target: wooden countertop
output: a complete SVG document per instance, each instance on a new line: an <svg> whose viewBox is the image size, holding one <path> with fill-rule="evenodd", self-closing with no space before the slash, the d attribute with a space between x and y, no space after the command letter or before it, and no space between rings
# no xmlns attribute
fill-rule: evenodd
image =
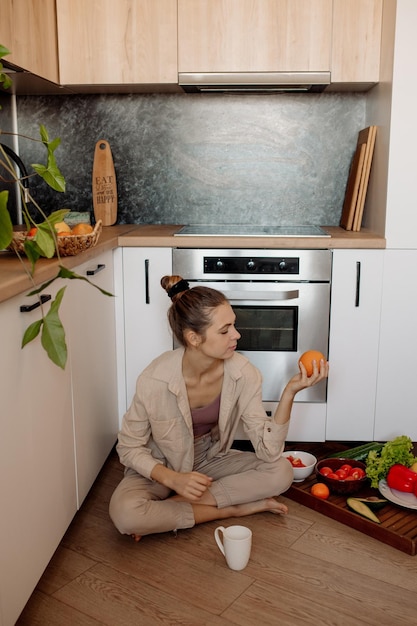
<svg viewBox="0 0 417 626"><path fill-rule="evenodd" d="M97 246L75 256L61 258L61 264L71 269L93 258L102 252L119 247L187 247L208 248L319 249L383 249L386 245L385 239L364 229L357 233L337 227L322 227L331 237L250 237L212 236L208 237L198 236L174 236L182 225L134 225L104 226ZM0 252L0 302L33 288L16 255L11 252ZM35 279L37 286L56 275L59 263L57 258L49 259L41 259L36 266ZM30 268L30 264L25 260L26 267Z"/></svg>
<svg viewBox="0 0 417 626"><path fill-rule="evenodd" d="M382 249L386 247L385 238L374 234L366 229L357 232L347 231L339 227L329 226L322 227L331 237L272 237L224 236L175 236L182 225L154 225L148 224L135 227L126 234L119 238L119 245L123 247L162 247L233 248L294 249L353 249L357 248L366 249Z"/></svg>

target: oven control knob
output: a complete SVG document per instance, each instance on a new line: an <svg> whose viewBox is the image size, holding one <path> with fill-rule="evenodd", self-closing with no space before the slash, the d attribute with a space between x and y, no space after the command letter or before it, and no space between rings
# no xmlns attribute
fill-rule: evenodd
<svg viewBox="0 0 417 626"><path fill-rule="evenodd" d="M286 262L284 259L280 261L278 266L280 270L281 271L285 271L287 268L288 267Z"/></svg>
<svg viewBox="0 0 417 626"><path fill-rule="evenodd" d="M255 261L253 261L252 259L248 261L246 265L246 268L251 271L255 269L256 266Z"/></svg>
<svg viewBox="0 0 417 626"><path fill-rule="evenodd" d="M216 270L221 271L223 271L225 268L225 263L221 259L217 259L215 266L216 266Z"/></svg>

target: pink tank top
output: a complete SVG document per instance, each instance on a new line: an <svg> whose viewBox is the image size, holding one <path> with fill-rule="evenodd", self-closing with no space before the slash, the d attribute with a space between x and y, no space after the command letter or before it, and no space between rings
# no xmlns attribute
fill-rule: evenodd
<svg viewBox="0 0 417 626"><path fill-rule="evenodd" d="M194 439L210 432L213 427L218 423L220 406L221 394L216 399L207 406L194 409L191 409L191 413L193 424Z"/></svg>

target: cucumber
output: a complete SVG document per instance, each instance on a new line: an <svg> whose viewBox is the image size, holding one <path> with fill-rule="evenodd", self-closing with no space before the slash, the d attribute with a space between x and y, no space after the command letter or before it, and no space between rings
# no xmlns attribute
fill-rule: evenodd
<svg viewBox="0 0 417 626"><path fill-rule="evenodd" d="M330 455L326 458L343 458L360 461L365 461L367 458L370 451L373 450L379 452L382 448L384 444L376 442L373 442L365 444L341 452Z"/></svg>
<svg viewBox="0 0 417 626"><path fill-rule="evenodd" d="M363 498L350 498L353 500L357 500L364 503L365 504L372 510L378 510L384 507L388 502L386 499L382 499L375 496L369 496L371 497Z"/></svg>
<svg viewBox="0 0 417 626"><path fill-rule="evenodd" d="M347 498L347 506L360 515L376 523L381 523L379 519L369 507L369 506L359 499L355 498Z"/></svg>

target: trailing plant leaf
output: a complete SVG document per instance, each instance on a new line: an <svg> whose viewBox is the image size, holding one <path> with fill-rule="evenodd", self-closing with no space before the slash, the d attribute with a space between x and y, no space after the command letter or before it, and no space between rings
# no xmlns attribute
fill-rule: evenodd
<svg viewBox="0 0 417 626"><path fill-rule="evenodd" d="M13 227L9 212L7 208L8 199L9 191L1 191L0 194L0 249L6 249L10 244L12 240L13 234Z"/></svg>
<svg viewBox="0 0 417 626"><path fill-rule="evenodd" d="M22 348L35 339L39 334L42 328L41 343L53 363L64 369L67 361L67 349L65 337L65 332L58 313L66 287L62 287L57 293L55 300L51 304L50 308L47 314L40 319L29 325L24 334L22 341Z"/></svg>
<svg viewBox="0 0 417 626"><path fill-rule="evenodd" d="M41 338L41 342L49 357L56 365L64 369L67 361L67 347L65 337L65 331L58 314L59 309L66 287L62 287L57 293L55 300L52 303L50 309L47 314L43 319L43 325Z"/></svg>
<svg viewBox="0 0 417 626"><path fill-rule="evenodd" d="M45 126L41 125L40 128L40 133L42 142L47 149L47 165L45 166L41 164L32 164L33 169L36 171L51 188L59 192L65 192L65 180L57 165L55 157L53 153L60 144L61 141L59 137L49 142L49 137Z"/></svg>
<svg viewBox="0 0 417 626"><path fill-rule="evenodd" d="M60 266L58 277L66 279L74 279L81 280L85 281L100 291L104 295L110 296L111 298L115 295L103 289L89 280L89 279L83 276L77 274L73 272L64 266Z"/></svg>
<svg viewBox="0 0 417 626"><path fill-rule="evenodd" d="M8 89L12 85L12 81L10 77L6 74L3 71L4 67L2 63L0 61L0 83L2 83L4 89ZM5 56L9 54L10 54L10 52L5 46L1 45L0 46L0 59Z"/></svg>
<svg viewBox="0 0 417 626"><path fill-rule="evenodd" d="M29 325L25 331L22 340L21 348L22 348L37 337L40 331L41 327L43 323L43 318L36 321Z"/></svg>
<svg viewBox="0 0 417 626"><path fill-rule="evenodd" d="M34 240L24 240L24 247L25 253L31 263L31 273L33 276L35 269L35 265L37 261L41 256L41 252L39 248Z"/></svg>

